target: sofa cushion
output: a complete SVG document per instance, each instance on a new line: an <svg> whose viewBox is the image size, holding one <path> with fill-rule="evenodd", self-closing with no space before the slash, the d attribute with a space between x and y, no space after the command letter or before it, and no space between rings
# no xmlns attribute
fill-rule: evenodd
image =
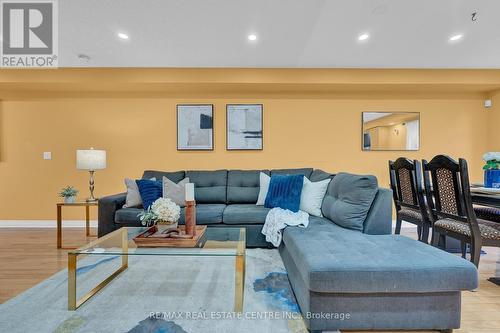
<svg viewBox="0 0 500 333"><path fill-rule="evenodd" d="M169 179L167 177L163 177L163 197L171 199L176 204L181 207L185 207L186 203L186 194L185 188L186 184L190 182L189 178L187 177L177 183L173 182Z"/></svg>
<svg viewBox="0 0 500 333"><path fill-rule="evenodd" d="M125 178L124 182L126 186L127 190L126 201L124 205L123 204L123 208L135 207L139 207L143 204L142 200L136 180L128 178ZM153 180L156 181L156 178L152 178L149 180Z"/></svg>
<svg viewBox="0 0 500 333"><path fill-rule="evenodd" d="M308 178L310 177L313 171L313 169L311 168L298 168L296 169L279 169L271 170L271 176L274 175L288 175L286 174L292 175L299 174L303 175Z"/></svg>
<svg viewBox="0 0 500 333"><path fill-rule="evenodd" d="M257 200L256 205L264 206L265 202L269 188L271 177L267 174L266 174L262 172L260 173L259 174L259 191Z"/></svg>
<svg viewBox="0 0 500 333"><path fill-rule="evenodd" d="M363 231L363 225L369 210L376 195L378 190L377 178L374 176L355 175L346 173L339 173L331 181L322 205L322 211L323 215L339 225L350 229Z"/></svg>
<svg viewBox="0 0 500 333"><path fill-rule="evenodd" d="M226 204L227 170L217 170L215 171L187 171L186 175L195 186L195 199L198 204L205 203L213 203Z"/></svg>
<svg viewBox="0 0 500 333"><path fill-rule="evenodd" d="M150 170L146 170L143 174L142 179L148 179L155 178L158 180L162 180L164 176L165 177L176 183L180 182L181 180L185 178L185 172L183 171L177 171L173 172L163 171Z"/></svg>
<svg viewBox="0 0 500 333"><path fill-rule="evenodd" d="M162 197L162 193L163 189L161 180L156 181L145 179L136 180L140 194L144 209L148 209L158 198Z"/></svg>
<svg viewBox="0 0 500 333"><path fill-rule="evenodd" d="M329 184L331 180L328 178L317 182L313 182L308 179L304 177L303 180L303 186L300 201L300 210L301 210L314 216L322 216L321 208L324 197Z"/></svg>
<svg viewBox="0 0 500 333"><path fill-rule="evenodd" d="M223 214L223 224L263 224L270 209L262 206L257 206L254 204L233 204L227 206Z"/></svg>
<svg viewBox="0 0 500 333"><path fill-rule="evenodd" d="M221 204L196 204L196 222L201 225L221 223L224 210L227 205ZM115 223L120 224L131 226L140 226L141 224L138 214L144 210L140 208L124 208L116 211L115 218ZM180 224L184 224L185 220L185 207L181 211L181 215L179 221Z"/></svg>
<svg viewBox="0 0 500 333"><path fill-rule="evenodd" d="M278 208L287 209L293 212L299 212L301 194L304 182L304 176L300 174L295 175L275 175L271 176L269 187L264 206L268 208Z"/></svg>
<svg viewBox="0 0 500 333"><path fill-rule="evenodd" d="M333 179L333 178L335 175L324 171L319 169L314 169L309 178L310 181L315 182L321 181L327 179Z"/></svg>
<svg viewBox="0 0 500 333"><path fill-rule="evenodd" d="M134 225L138 226L142 226L140 220L138 216L144 210L141 208L121 208L123 209L118 209L115 214L115 223L132 226Z"/></svg>
<svg viewBox="0 0 500 333"><path fill-rule="evenodd" d="M282 246L286 247L309 290L317 292L344 293L367 293L436 292L470 290L477 287L477 270L473 264L459 257L423 243L400 235L369 235L343 228L323 218L311 217L308 228L297 228L289 227L284 230Z"/></svg>
<svg viewBox="0 0 500 333"><path fill-rule="evenodd" d="M226 207L226 204L196 204L196 223L200 225L217 224L222 223L223 217L223 213ZM185 223L185 207L181 211L181 216L179 221L180 225Z"/></svg>
<svg viewBox="0 0 500 333"><path fill-rule="evenodd" d="M269 170L229 170L227 178L227 204L240 203L249 203L256 204L260 188L259 174L262 172L269 175Z"/></svg>

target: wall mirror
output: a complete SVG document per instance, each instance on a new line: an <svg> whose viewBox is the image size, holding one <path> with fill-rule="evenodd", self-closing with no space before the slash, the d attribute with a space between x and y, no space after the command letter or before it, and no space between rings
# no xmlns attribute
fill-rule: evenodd
<svg viewBox="0 0 500 333"><path fill-rule="evenodd" d="M420 114L415 112L362 112L362 149L366 151L415 151L420 149Z"/></svg>

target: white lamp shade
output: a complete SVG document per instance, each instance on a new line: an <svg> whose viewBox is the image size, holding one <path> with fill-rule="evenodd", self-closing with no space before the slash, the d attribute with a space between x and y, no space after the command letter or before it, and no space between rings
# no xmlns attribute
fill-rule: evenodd
<svg viewBox="0 0 500 333"><path fill-rule="evenodd" d="M106 150L101 150L90 149L88 150L77 150L76 161L77 165L77 169L84 170L97 170L106 168Z"/></svg>

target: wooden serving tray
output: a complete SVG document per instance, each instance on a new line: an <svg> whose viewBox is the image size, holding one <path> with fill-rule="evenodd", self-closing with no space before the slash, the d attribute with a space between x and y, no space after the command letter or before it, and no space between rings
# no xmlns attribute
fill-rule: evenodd
<svg viewBox="0 0 500 333"><path fill-rule="evenodd" d="M156 226L152 226L137 236L133 239L135 243L138 247L162 247L183 248L196 247L199 241L203 236L207 228L207 225L196 225L196 235L192 238L181 238L186 237L185 230L185 226L183 225L178 227L180 237L171 237L167 238L159 236L156 232L158 230Z"/></svg>

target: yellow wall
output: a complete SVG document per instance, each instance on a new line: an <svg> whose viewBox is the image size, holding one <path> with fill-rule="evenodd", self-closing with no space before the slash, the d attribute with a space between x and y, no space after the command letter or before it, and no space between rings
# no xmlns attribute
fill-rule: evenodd
<svg viewBox="0 0 500 333"><path fill-rule="evenodd" d="M488 151L500 151L500 91L494 95L492 100L493 102L493 107L488 110L489 117L488 120Z"/></svg>
<svg viewBox="0 0 500 333"><path fill-rule="evenodd" d="M108 151L108 169L96 172L96 194L100 196L124 191L123 177L140 177L144 169L176 170L180 169L257 168L273 168L314 167L333 172L345 171L377 175L381 186L388 186L387 161L403 155L412 158L430 158L435 154L446 153L454 157L463 157L468 160L472 181L482 180L481 157L487 146L489 117L493 114L485 111L480 97L439 99L422 96L400 98L397 93L388 97L385 91L383 99L359 95L347 98L276 98L272 96L256 99L197 99L195 94L190 98L53 98L34 100L5 100L0 103L0 219L54 219L58 189L69 184L79 187L83 198L87 193L88 173L75 170L75 149L93 146ZM361 147L361 111L404 111L421 113L421 150L416 152L362 152ZM176 152L176 126L175 107L177 103L215 103L215 152ZM225 103L264 103L264 150L253 152L226 152L225 147ZM82 211L67 211L67 218L82 219ZM43 151L51 151L53 159L47 162L42 159ZM495 113L498 121L500 110L496 108Z"/></svg>

